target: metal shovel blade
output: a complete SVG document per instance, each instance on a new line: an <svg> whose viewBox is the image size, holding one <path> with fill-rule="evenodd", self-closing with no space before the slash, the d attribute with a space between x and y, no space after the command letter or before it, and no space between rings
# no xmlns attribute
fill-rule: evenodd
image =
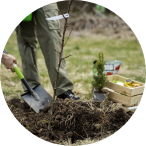
<svg viewBox="0 0 146 146"><path fill-rule="evenodd" d="M39 110L44 108L49 104L51 103L52 99L51 95L40 85L37 85L34 89L33 87L34 92L40 97L39 101L38 101L32 96L30 92L25 93L21 95L22 99L37 113L39 113Z"/></svg>

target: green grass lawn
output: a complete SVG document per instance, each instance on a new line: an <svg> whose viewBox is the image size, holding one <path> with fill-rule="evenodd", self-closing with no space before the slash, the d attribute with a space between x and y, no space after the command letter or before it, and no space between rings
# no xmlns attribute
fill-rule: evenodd
<svg viewBox="0 0 146 146"><path fill-rule="evenodd" d="M74 91L80 94L82 99L88 99L93 98L89 96L92 88L91 84L92 78L92 67L93 63L98 57L98 53L102 51L104 54L105 60L118 60L122 61L122 65L119 72L120 75L145 83L145 72L146 74L144 56L140 45L137 39L130 39L126 40L122 39L110 39L106 38L102 39L94 37L85 37L70 37L66 46L65 45L64 54L67 55L72 54L72 56L66 59L66 63L68 68L68 74L70 78L74 84ZM2 89L6 99L9 99L13 97L20 97L20 95L23 91L21 86L21 82L15 73L11 73L11 71L4 68L3 64L1 67L1 81ZM39 48L38 55L38 65L42 79L42 84L45 89L51 94L53 93L53 89L52 89L50 81L45 64L43 56ZM22 71L21 60L20 55L18 50L16 38L16 34L14 32L10 37L6 45L5 50L10 54L16 57L19 67Z"/></svg>

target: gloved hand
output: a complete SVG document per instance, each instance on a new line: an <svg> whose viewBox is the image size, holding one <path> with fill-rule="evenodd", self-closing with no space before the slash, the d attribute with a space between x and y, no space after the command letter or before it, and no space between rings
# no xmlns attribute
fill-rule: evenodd
<svg viewBox="0 0 146 146"><path fill-rule="evenodd" d="M3 53L2 56L2 57L1 61L4 66L8 69L9 69L13 72L14 72L13 65L13 63L17 64L16 58L11 55Z"/></svg>

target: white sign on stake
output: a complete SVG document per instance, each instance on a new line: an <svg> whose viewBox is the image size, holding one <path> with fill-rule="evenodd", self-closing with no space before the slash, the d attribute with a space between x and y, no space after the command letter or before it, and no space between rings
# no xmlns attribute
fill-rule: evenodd
<svg viewBox="0 0 146 146"><path fill-rule="evenodd" d="M65 16L65 18L69 17L69 13L65 14L61 15L48 18L45 19L47 20L56 20L64 18ZM62 16L64 15L64 17Z"/></svg>

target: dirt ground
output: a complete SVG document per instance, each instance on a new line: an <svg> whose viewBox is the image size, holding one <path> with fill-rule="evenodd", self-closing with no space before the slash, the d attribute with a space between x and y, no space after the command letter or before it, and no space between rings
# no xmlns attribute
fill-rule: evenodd
<svg viewBox="0 0 146 146"><path fill-rule="evenodd" d="M108 101L101 103L96 102L92 100L86 100L74 101L66 99L64 100L57 99L54 107L54 111L51 124L51 129L49 136L47 135L48 131L49 114L50 106L47 106L43 111L42 109L38 115L25 103L21 100L17 98L13 98L9 100L8 99L7 103L9 107L13 114L20 123L28 130L35 135L47 141L59 144L65 145L66 142L71 144L75 143L79 140L84 140L88 139L98 141L103 139L111 135L121 128L131 117L133 114L133 112L129 111L123 106L119 106L119 104L108 100ZM69 23L70 27L68 28L67 35L68 36L72 27L74 28L72 34L74 36L94 36L98 38L106 37L109 38L122 38L126 39L130 38L135 38L134 34L130 28L122 19L117 16L106 16L99 14L95 16L84 13L80 16L76 18L76 14L72 14L71 19L69 19ZM48 80L44 78L49 75L45 75L47 76L43 77L45 83L47 80L47 87L48 87ZM61 20L61 32L63 29L63 20ZM79 53L80 48L75 47ZM5 95L7 95L9 91L5 91ZM16 86L20 86L21 82ZM81 83L77 84L81 86ZM40 66L43 67L42 63ZM91 47L92 49L95 47ZM76 87L79 88L79 86ZM13 96L13 94L10 95Z"/></svg>
<svg viewBox="0 0 146 146"><path fill-rule="evenodd" d="M57 99L55 104L54 105L54 111L51 124L51 130L48 138L47 134L48 130L47 131L49 119L49 112L50 106L47 106L45 109L41 110L39 114L37 114L25 103L22 100L14 98L6 102L8 105L13 114L20 123L28 130L35 135L47 141L59 144L64 144L65 140L66 141L70 143L74 143L79 140L84 140L88 138L98 140L105 138L114 133L118 130L129 120L133 113L133 112L125 110L122 106L118 106L118 104L108 100L108 101L100 103L96 102L92 100L86 101L82 100L78 101L74 101L67 99L63 100L59 99Z"/></svg>

